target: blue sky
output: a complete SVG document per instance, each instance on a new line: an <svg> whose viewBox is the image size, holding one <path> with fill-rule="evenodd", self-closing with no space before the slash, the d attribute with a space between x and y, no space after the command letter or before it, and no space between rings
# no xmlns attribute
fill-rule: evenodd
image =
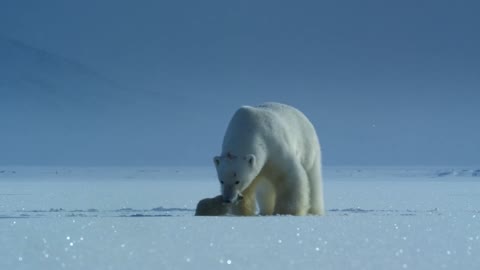
<svg viewBox="0 0 480 270"><path fill-rule="evenodd" d="M478 33L480 4L476 1L121 1L117 0L91 1L17 1L5 0L0 3L0 37L16 40L84 65L122 88L121 95L131 102L122 112L123 103L105 100L105 104L116 108L117 115L109 118L113 123L103 127L88 127L89 137L75 139L77 148L68 140L47 130L32 130L31 137L40 132L46 137L58 136L58 150L66 149L61 159L53 154L37 155L27 154L32 147L44 153L49 150L38 146L42 141L14 139L16 130L10 131L9 147L16 144L18 151L13 159L1 158L0 163L55 164L210 164L212 156L219 151L224 129L231 115L238 106L269 101L278 101L294 105L307 114L318 129L326 165L475 165L480 163L480 127L478 123L480 92L480 39ZM165 132L165 126L172 126L169 136ZM11 91L12 103L19 99ZM100 136L117 138L100 140ZM99 154L88 155L97 149Z"/></svg>

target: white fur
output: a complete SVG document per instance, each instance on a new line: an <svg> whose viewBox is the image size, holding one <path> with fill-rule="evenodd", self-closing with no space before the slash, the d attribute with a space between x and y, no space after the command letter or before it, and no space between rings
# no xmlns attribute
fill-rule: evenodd
<svg viewBox="0 0 480 270"><path fill-rule="evenodd" d="M290 106L277 103L267 103L255 107L244 106L237 110L230 122L225 135L222 147L222 154L214 158L221 187L224 200L233 202L232 213L238 215L254 215L257 202L261 215L283 214L296 215L324 215L323 191L321 169L321 152L317 135L313 126L306 116L298 110ZM240 200L242 194L244 198Z"/></svg>

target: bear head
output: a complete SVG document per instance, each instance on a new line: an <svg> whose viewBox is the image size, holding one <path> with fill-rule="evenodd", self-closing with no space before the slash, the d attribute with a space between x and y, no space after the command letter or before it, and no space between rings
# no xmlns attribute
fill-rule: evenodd
<svg viewBox="0 0 480 270"><path fill-rule="evenodd" d="M237 156L229 152L226 155L214 157L214 162L221 187L221 194L225 203L234 203L243 198L242 192L248 187L259 173L259 167L257 164L255 155L251 154L241 156Z"/></svg>

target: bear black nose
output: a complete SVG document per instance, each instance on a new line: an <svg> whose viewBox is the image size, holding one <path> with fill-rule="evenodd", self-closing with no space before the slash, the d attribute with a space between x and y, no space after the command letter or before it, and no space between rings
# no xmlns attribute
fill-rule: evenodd
<svg viewBox="0 0 480 270"><path fill-rule="evenodd" d="M229 203L227 204L232 203L232 200L228 199L227 199L223 199L224 204L225 203Z"/></svg>

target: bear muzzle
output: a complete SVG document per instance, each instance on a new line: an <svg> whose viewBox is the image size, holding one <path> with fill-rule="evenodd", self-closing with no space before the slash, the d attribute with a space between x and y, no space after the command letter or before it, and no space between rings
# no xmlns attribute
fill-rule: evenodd
<svg viewBox="0 0 480 270"><path fill-rule="evenodd" d="M224 203L228 204L235 203L242 200L243 199L243 195L239 193L236 193L232 196L226 196L224 193L222 196L223 200L223 204Z"/></svg>

